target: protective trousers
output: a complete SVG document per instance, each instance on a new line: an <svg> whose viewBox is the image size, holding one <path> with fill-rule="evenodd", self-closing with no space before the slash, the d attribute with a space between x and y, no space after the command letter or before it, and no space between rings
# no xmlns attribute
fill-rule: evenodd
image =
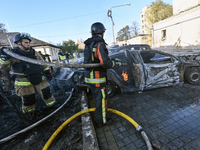
<svg viewBox="0 0 200 150"><path fill-rule="evenodd" d="M30 84L32 85L26 86L19 86L15 85L15 88L16 94L22 98L22 111L23 113L31 111L34 111L35 109L36 98L35 91L39 94L47 106L52 106L56 101L54 97L51 93L50 91L49 84L46 80L43 80L42 82L36 85Z"/></svg>
<svg viewBox="0 0 200 150"><path fill-rule="evenodd" d="M95 112L95 118L97 125L104 123L108 122L107 121L107 115L106 117L107 111L107 103L106 94L107 96L106 92L105 87L91 87L92 94L95 100L96 109Z"/></svg>

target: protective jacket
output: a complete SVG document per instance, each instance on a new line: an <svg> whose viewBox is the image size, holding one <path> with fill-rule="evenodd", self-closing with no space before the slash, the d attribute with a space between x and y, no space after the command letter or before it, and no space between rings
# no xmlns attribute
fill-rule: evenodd
<svg viewBox="0 0 200 150"><path fill-rule="evenodd" d="M108 51L106 47L106 43L105 43L104 39L96 35L95 34L92 38L88 38L84 43L85 44L84 55L84 64L93 63L100 63L101 67L89 69L86 69L85 74L85 83L92 85L90 86L100 87L104 87L106 84L106 69L112 68L115 66L115 62L111 60L109 56L108 55Z"/></svg>
<svg viewBox="0 0 200 150"><path fill-rule="evenodd" d="M63 61L61 60L66 60L66 56L61 52L58 53L59 59L59 60Z"/></svg>
<svg viewBox="0 0 200 150"><path fill-rule="evenodd" d="M13 74L15 74L15 85L20 86L27 86L33 84L39 84L43 79L44 81L45 77L41 75L43 71L49 69L47 66L42 66L30 63L11 57L11 58L7 60L0 58L0 70L2 71L11 66L12 64ZM43 60L39 53L35 51L35 50L31 48L28 52L21 50L18 46L17 48L12 50L13 52L18 54L24 56L34 59Z"/></svg>
<svg viewBox="0 0 200 150"><path fill-rule="evenodd" d="M16 94L22 98L22 112L25 113L30 111L34 111L35 109L36 98L35 91L40 95L46 104L48 106L52 106L56 101L54 97L51 93L50 91L49 84L45 79L45 78L42 74L44 70L48 70L50 69L46 66L42 66L23 61L20 60L12 57L4 58L0 58L0 71L3 72L12 65L12 69L14 76L15 74L15 88ZM24 51L17 47L17 48L12 50L13 52L26 57L39 60L43 60L40 54L33 49L32 48L28 51Z"/></svg>

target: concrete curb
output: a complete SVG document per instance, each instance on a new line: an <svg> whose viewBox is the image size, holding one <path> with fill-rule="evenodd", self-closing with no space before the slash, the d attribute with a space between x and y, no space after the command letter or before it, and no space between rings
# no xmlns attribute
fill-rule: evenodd
<svg viewBox="0 0 200 150"><path fill-rule="evenodd" d="M99 147L97 139L96 134L91 117L89 113L88 113L81 115L82 122L82 126L83 142L83 150L99 150ZM85 110L88 109L87 96L85 91L82 91L81 100L81 110Z"/></svg>

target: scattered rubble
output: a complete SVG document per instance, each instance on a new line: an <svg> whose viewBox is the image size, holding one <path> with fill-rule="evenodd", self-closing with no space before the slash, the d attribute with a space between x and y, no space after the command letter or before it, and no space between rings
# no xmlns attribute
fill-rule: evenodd
<svg viewBox="0 0 200 150"><path fill-rule="evenodd" d="M17 150L38 149L42 149L50 137L56 130L61 124L77 112L81 111L80 98L80 94L76 93L64 107L49 119L45 121L41 124L25 133L23 133L14 138L13 139L1 144L0 150L6 150L10 149ZM53 142L49 149L78 149L76 150L82 149L82 131L81 118L79 117L72 121L67 125ZM0 140L27 127L28 126L25 121L22 115L19 115L15 112L12 109L8 104L4 98L0 97L0 118L1 122L0 127L1 134L0 135ZM71 90L71 86L67 82L63 81L56 81L55 78L50 82L51 86L51 90L57 101L57 103L53 108L46 109L45 104L41 98L37 94L37 101L36 106L35 117L34 122L35 122L43 118L55 110L61 105L63 104L68 97ZM4 93L5 95L12 104L17 111L20 112L21 102L21 98L16 95L10 95L10 93ZM59 76L55 72L55 76ZM76 90L73 92L77 92Z"/></svg>

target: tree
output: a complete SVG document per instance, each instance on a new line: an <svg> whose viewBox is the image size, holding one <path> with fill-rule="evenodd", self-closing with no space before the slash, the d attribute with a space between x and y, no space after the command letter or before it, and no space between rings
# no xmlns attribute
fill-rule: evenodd
<svg viewBox="0 0 200 150"><path fill-rule="evenodd" d="M70 53L72 53L77 50L78 50L78 44L76 44L73 40L69 40L67 41L63 41L62 45L60 46L63 52L67 51L66 50Z"/></svg>
<svg viewBox="0 0 200 150"><path fill-rule="evenodd" d="M147 23L146 25L146 29L151 33L152 24L153 24L161 20L163 20L173 15L173 7L170 5L166 3L165 3L161 0L157 0L151 3L153 4L149 6L146 11L144 15L145 18Z"/></svg>
<svg viewBox="0 0 200 150"><path fill-rule="evenodd" d="M134 37L139 35L139 29L140 31L139 26L139 25L137 21L133 21L131 28L130 26L131 30L131 36Z"/></svg>
<svg viewBox="0 0 200 150"><path fill-rule="evenodd" d="M5 25L1 23L0 24L0 33L4 33L8 31L4 28Z"/></svg>
<svg viewBox="0 0 200 150"><path fill-rule="evenodd" d="M131 35L130 34L130 29L128 25L126 26L120 30L117 34L117 36L116 40L118 41L122 41L130 39Z"/></svg>

